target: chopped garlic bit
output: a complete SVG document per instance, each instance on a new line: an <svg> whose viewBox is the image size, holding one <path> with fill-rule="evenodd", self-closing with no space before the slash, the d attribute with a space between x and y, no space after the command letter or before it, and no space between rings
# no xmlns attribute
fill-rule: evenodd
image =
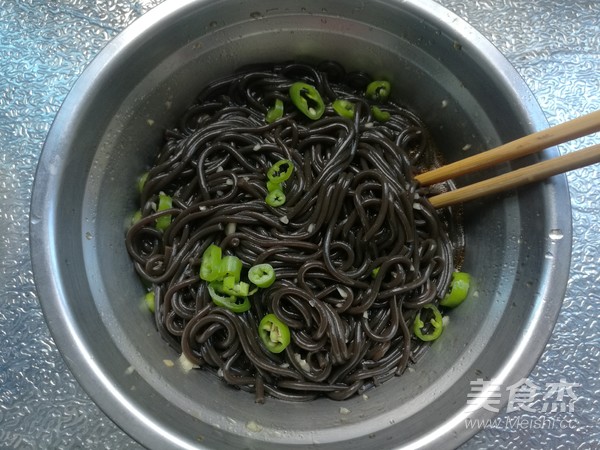
<svg viewBox="0 0 600 450"><path fill-rule="evenodd" d="M196 368L200 367L196 365L191 361L182 353L178 360L181 368L186 373L195 368Z"/></svg>
<svg viewBox="0 0 600 450"><path fill-rule="evenodd" d="M205 206L200 206L199 209L199 211L203 211L207 210L207 207Z"/></svg>
<svg viewBox="0 0 600 450"><path fill-rule="evenodd" d="M149 126L153 126L155 122L153 119L147 119L147 121L146 121Z"/></svg>
<svg viewBox="0 0 600 450"><path fill-rule="evenodd" d="M348 292L344 289L338 285L337 290L340 296L344 299L346 299L348 296Z"/></svg>
<svg viewBox="0 0 600 450"><path fill-rule="evenodd" d="M316 225L313 223L312 223L308 225L307 231L310 233L312 233L315 229Z"/></svg>
<svg viewBox="0 0 600 450"><path fill-rule="evenodd" d="M362 317L366 319L370 318L369 317L368 311L364 311Z"/></svg>
<svg viewBox="0 0 600 450"><path fill-rule="evenodd" d="M164 359L163 362L165 365L165 366L169 367L173 367L175 365L173 361L169 359Z"/></svg>
<svg viewBox="0 0 600 450"><path fill-rule="evenodd" d="M254 145L253 150L253 151L257 151L261 149L261 145L262 144L258 143Z"/></svg>
<svg viewBox="0 0 600 450"><path fill-rule="evenodd" d="M234 183L232 179L227 179L225 182L226 185L233 185Z"/></svg>
<svg viewBox="0 0 600 450"><path fill-rule="evenodd" d="M444 328L447 327L450 321L450 317L446 315L442 317L442 324Z"/></svg>
<svg viewBox="0 0 600 450"><path fill-rule="evenodd" d="M231 222L227 224L225 230L225 234L228 235L232 234L236 232L236 226L237 226L235 222Z"/></svg>
<svg viewBox="0 0 600 450"><path fill-rule="evenodd" d="M441 106L442 108L446 108L448 106L448 102L445 98L443 101L442 99Z"/></svg>
<svg viewBox="0 0 600 450"><path fill-rule="evenodd" d="M254 421L252 420L251 420L246 423L246 428L250 431L254 432L258 432L262 431L263 427Z"/></svg>
<svg viewBox="0 0 600 450"><path fill-rule="evenodd" d="M365 401L368 400L369 396L368 398L367 394L363 394L362 397Z"/></svg>
<svg viewBox="0 0 600 450"><path fill-rule="evenodd" d="M419 203L415 202L414 204L413 202L413 209L418 210L423 210L423 206Z"/></svg>
<svg viewBox="0 0 600 450"><path fill-rule="evenodd" d="M289 219L285 214L283 217L282 215L279 219L282 223L287 224L289 223Z"/></svg>
<svg viewBox="0 0 600 450"><path fill-rule="evenodd" d="M130 375L134 372L134 368L133 366L129 366L125 371L125 375Z"/></svg>
<svg viewBox="0 0 600 450"><path fill-rule="evenodd" d="M216 170L216 172L221 172L225 169L221 166L218 166Z"/></svg>
<svg viewBox="0 0 600 450"><path fill-rule="evenodd" d="M465 151L467 151L471 149L472 147L472 145L470 144L465 144L467 145L463 146L462 150Z"/></svg>
<svg viewBox="0 0 600 450"><path fill-rule="evenodd" d="M223 372L222 368L219 368L217 371L217 376L221 378L223 378Z"/></svg>
<svg viewBox="0 0 600 450"><path fill-rule="evenodd" d="M294 357L302 369L303 370L307 372L311 371L310 370L310 368L308 364L305 359L302 358L300 354L296 353L294 353Z"/></svg>
<svg viewBox="0 0 600 450"><path fill-rule="evenodd" d="M339 410L340 414L345 415L349 414L351 412L348 408L342 407L341 406Z"/></svg>
<svg viewBox="0 0 600 450"><path fill-rule="evenodd" d="M365 128L371 128L375 125L371 122L367 122L365 125Z"/></svg>

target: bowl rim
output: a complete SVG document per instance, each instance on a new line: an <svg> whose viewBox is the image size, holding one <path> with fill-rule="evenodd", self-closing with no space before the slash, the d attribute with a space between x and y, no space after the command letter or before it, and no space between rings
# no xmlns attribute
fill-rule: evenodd
<svg viewBox="0 0 600 450"><path fill-rule="evenodd" d="M86 106L86 100L90 94L89 89L97 78L110 69L110 62L114 56L134 45L139 38L161 23L165 16L176 16L191 7L217 3L211 0L172 0L161 3L136 20L112 39L93 59L78 78L63 103L53 122L38 162L32 193L30 211L30 250L34 277L39 301L52 336L70 371L96 404L120 427L143 445L163 444L183 448L198 448L187 441L164 430L156 430L154 423L113 384L110 378L94 360L94 355L84 340L80 338L80 331L67 302L60 278L55 271L57 254L53 243L54 225L58 211L54 208L56 200L51 197L65 164L61 159L61 149L69 147L70 137L63 133L64 128L76 126L79 111ZM428 17L442 18L460 30L460 35L490 61L494 62L521 98L521 105L530 120L532 131L546 128L548 124L540 107L529 89L506 58L481 34L464 20L432 0L383 0L390 4L401 4ZM566 175L552 178L548 185L556 199L554 205L565 205L559 214L556 210L549 212L564 234L563 239L554 256L558 262L553 267L547 288L560 298L560 302L542 302L537 315L555 323L561 307L568 280L572 238L570 201ZM537 326L535 345L526 342L512 353L525 374L529 373L537 363L552 332L552 328L544 329ZM475 429L450 438L447 443L459 444L479 430ZM412 441L415 447L426 447L436 443L424 437ZM456 420L451 420L444 425L449 436L456 425ZM559 150L552 148L543 153L546 158L556 156Z"/></svg>

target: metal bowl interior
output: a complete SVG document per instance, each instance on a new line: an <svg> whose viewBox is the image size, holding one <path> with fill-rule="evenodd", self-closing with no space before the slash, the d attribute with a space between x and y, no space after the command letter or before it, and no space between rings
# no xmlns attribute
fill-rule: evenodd
<svg viewBox="0 0 600 450"><path fill-rule="evenodd" d="M325 399L295 405L270 398L264 406L255 404L253 396L227 387L210 374L166 366L164 361L178 358L156 333L152 319L142 311L139 300L143 291L124 246L124 227L136 205L133 182L159 148L164 128L172 125L204 84L247 63L296 59L311 61L334 58L350 69L363 69L392 80L395 96L413 108L426 122L446 160L453 161L547 126L536 101L508 62L482 36L457 17L431 1L379 1L375 2L321 1L186 1L166 2L148 13L111 42L82 74L61 109L50 132L39 163L31 209L31 247L37 288L48 325L71 370L96 403L123 429L148 448L242 447L263 449L322 444L324 448L396 448L411 445L442 448L458 446L477 430L465 427L471 381L482 378L507 386L527 376L544 348L560 308L567 281L571 243L569 196L564 176L519 191L465 205L464 216L467 247L464 269L473 275L474 284L467 302L450 314L450 325L413 369L360 397L341 403ZM557 154L553 149L527 159L488 170L486 176ZM478 418L493 414L483 408L475 408ZM458 184L472 182L477 177L464 177ZM261 428L246 427L250 420ZM340 415L340 406L350 411Z"/></svg>

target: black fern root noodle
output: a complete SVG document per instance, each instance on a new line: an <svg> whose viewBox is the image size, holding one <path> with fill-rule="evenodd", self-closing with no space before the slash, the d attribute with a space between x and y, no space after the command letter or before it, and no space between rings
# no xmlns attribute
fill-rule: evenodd
<svg viewBox="0 0 600 450"><path fill-rule="evenodd" d="M297 63L273 64L247 67L206 87L174 128L166 131L165 141L141 187L140 214L127 232L126 245L137 272L154 296L154 319L161 336L195 365L213 371L228 384L255 393L257 403L269 396L289 401L307 401L323 395L336 400L347 399L404 372L408 365L414 363L426 344L413 336L412 326L415 316L425 305L435 304L447 293L452 273L462 252L462 234L453 210L435 211L412 175L438 165L432 141L420 118L398 103L388 98L364 94L373 79L363 72L347 72L336 62L324 62L316 66ZM249 296L250 309L239 314L214 303L199 272L203 253L212 243L222 249L223 255L235 255L242 261L244 273L252 266L268 262L274 269L277 281ZM290 329L291 343L280 353L270 352L258 335L259 322L266 314L273 314ZM267 171L280 160L291 160L294 173L284 182L285 202L279 206L268 205ZM317 89L325 109L319 118L310 118L290 98L290 86L300 81ZM341 114L331 105L340 98L352 105L351 113ZM309 115L320 107L318 101L308 98ZM166 208L159 208L161 194L173 199ZM276 103L284 110L266 120ZM160 217L167 219L167 227L157 227ZM436 189L451 189L447 184Z"/></svg>

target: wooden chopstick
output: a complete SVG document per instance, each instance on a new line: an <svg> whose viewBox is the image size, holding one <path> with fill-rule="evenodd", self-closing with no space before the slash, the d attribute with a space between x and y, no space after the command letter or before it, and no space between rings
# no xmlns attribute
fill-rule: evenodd
<svg viewBox="0 0 600 450"><path fill-rule="evenodd" d="M495 148L418 175L414 178L423 186L430 185L489 167L504 162L535 153L544 149L600 130L600 110L575 119L523 137Z"/></svg>
<svg viewBox="0 0 600 450"><path fill-rule="evenodd" d="M545 178L589 165L600 162L600 143L584 149L525 167L476 183L451 191L436 195L429 198L430 203L435 207L439 208L452 205L517 187L545 179Z"/></svg>

